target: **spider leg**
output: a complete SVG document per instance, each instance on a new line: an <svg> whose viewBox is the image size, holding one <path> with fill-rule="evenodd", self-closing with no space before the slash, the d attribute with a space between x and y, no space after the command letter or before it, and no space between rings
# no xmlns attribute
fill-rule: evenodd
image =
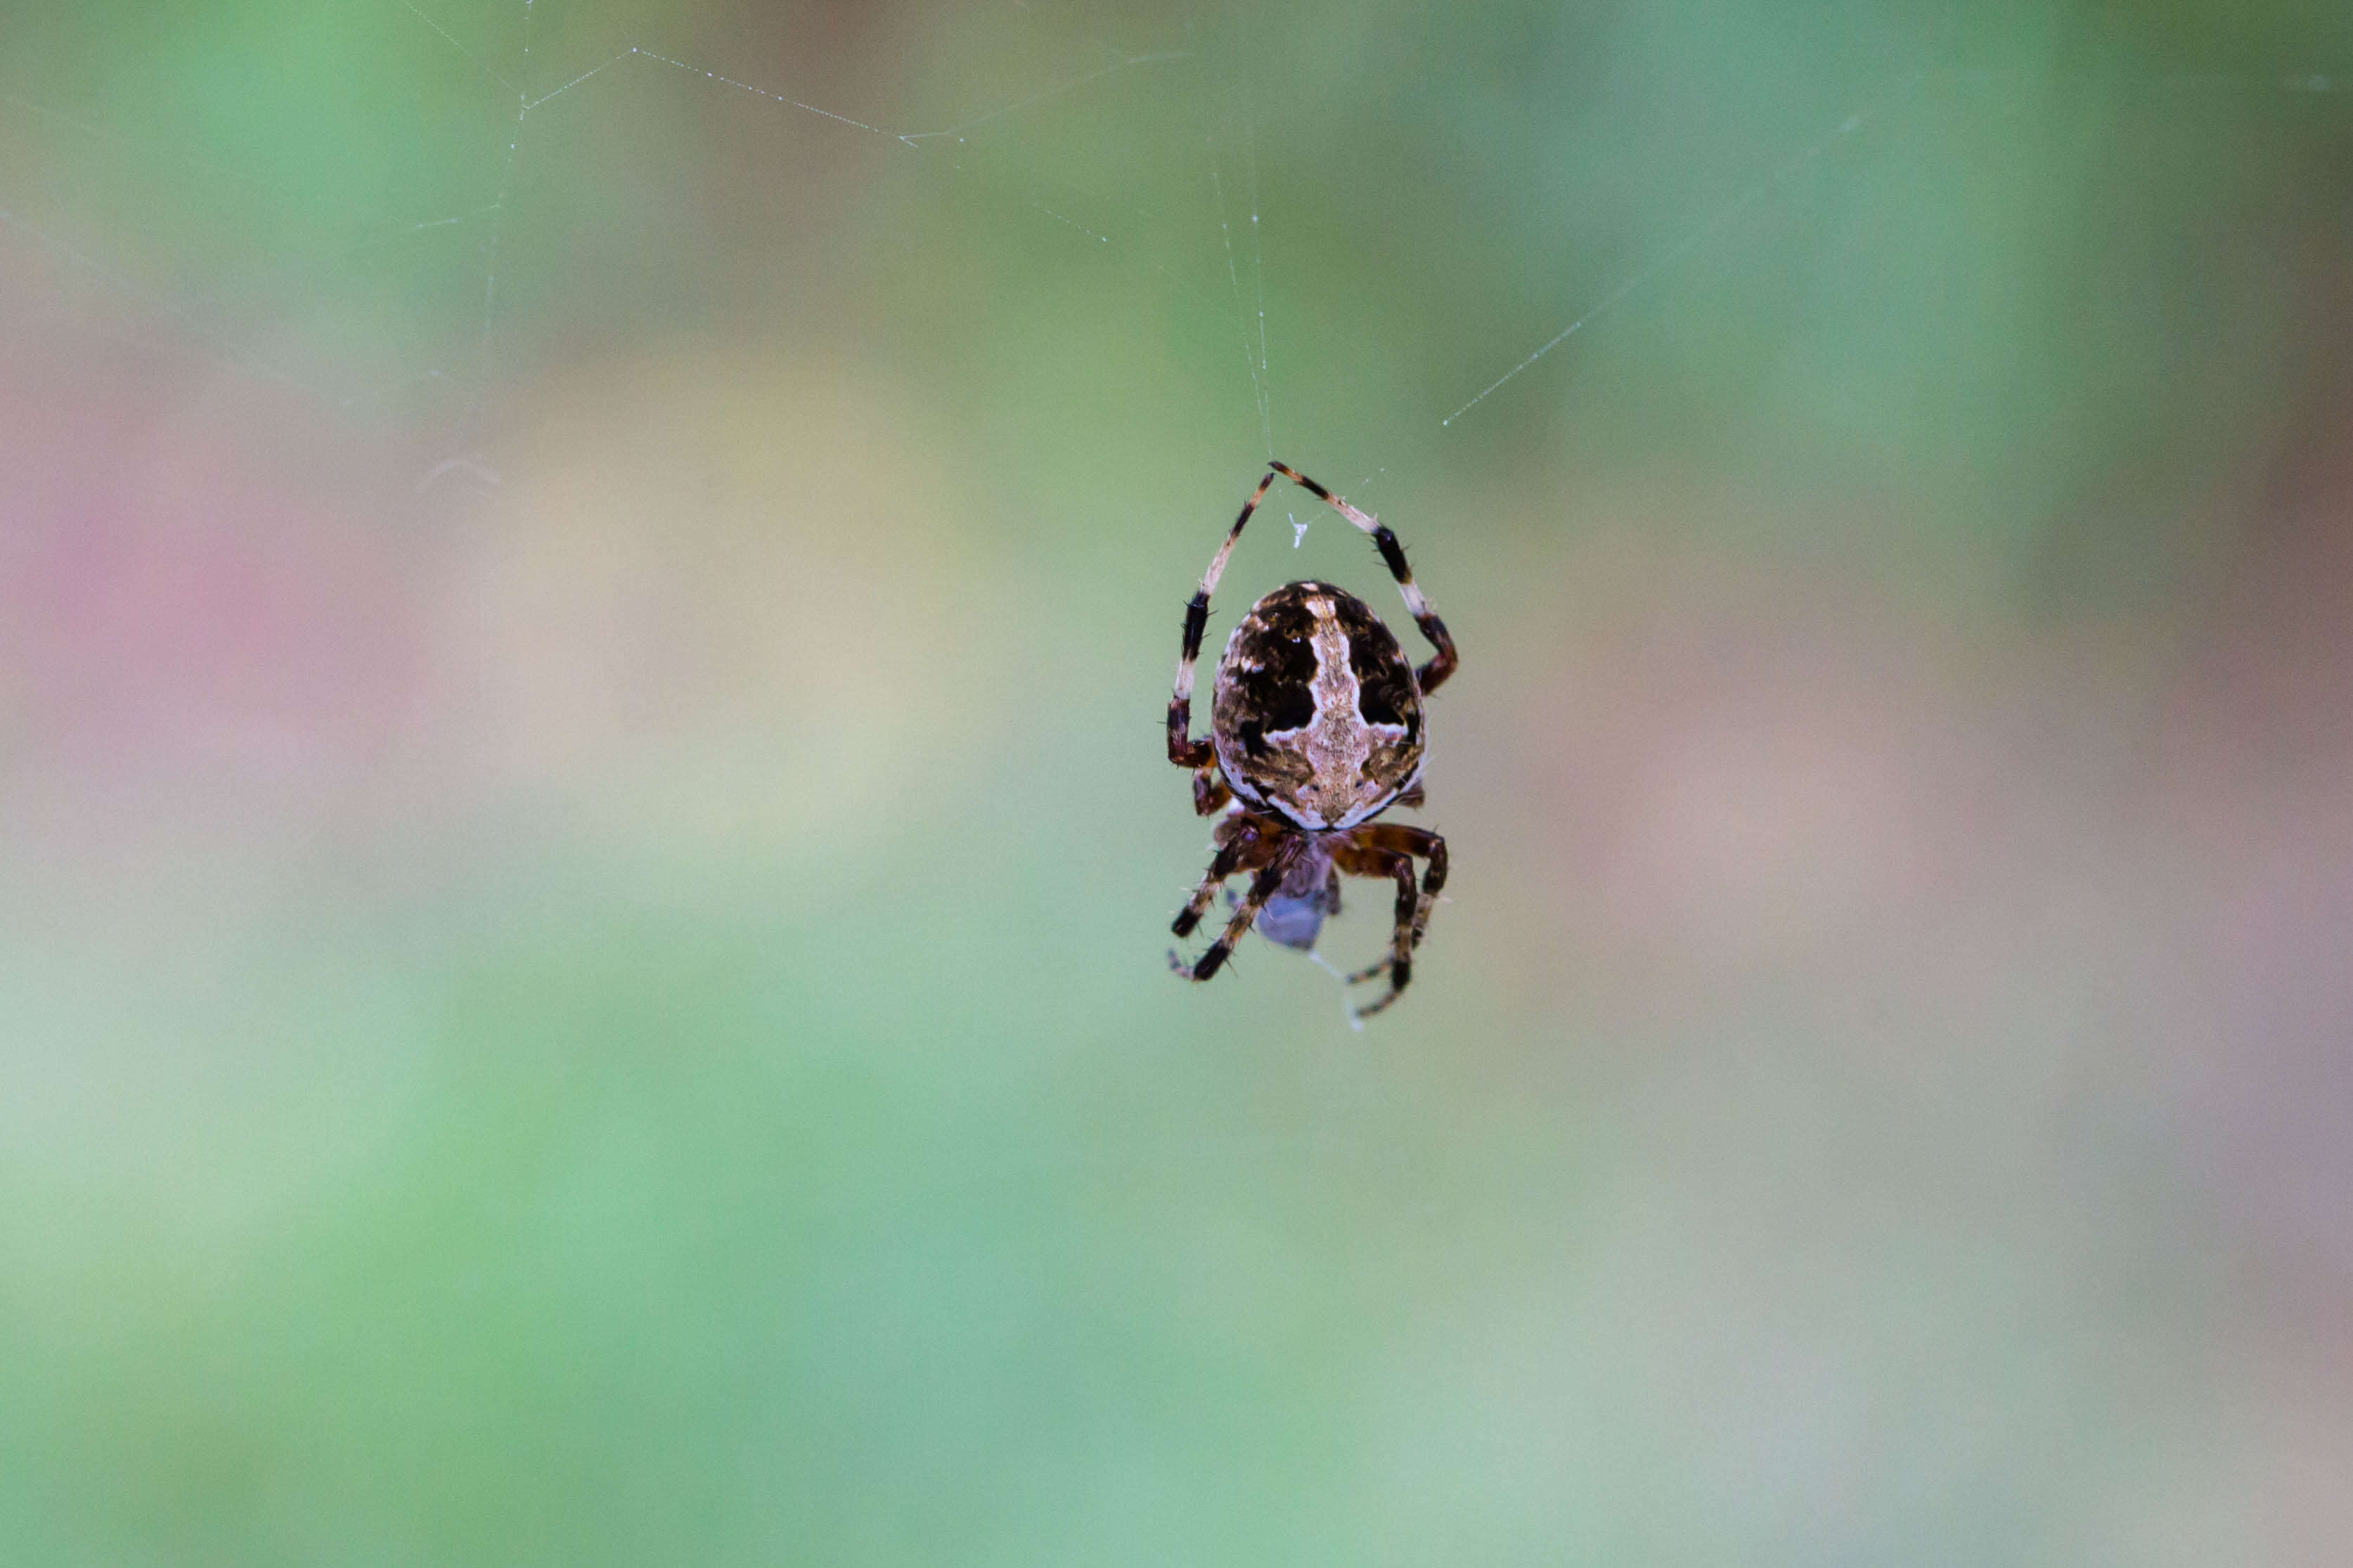
<svg viewBox="0 0 2353 1568"><path fill-rule="evenodd" d="M1413 921L1412 943L1419 946L1437 900L1446 884L1449 867L1446 841L1436 832L1403 824L1366 824L1350 832L1351 840L1361 847L1400 854L1428 861ZM1377 965L1365 976L1379 971Z"/></svg>
<svg viewBox="0 0 2353 1568"><path fill-rule="evenodd" d="M1278 460L1270 464L1271 470L1285 477L1336 509L1359 529L1370 535L1398 585L1410 615L1436 651L1434 657L1415 672L1419 689L1426 697L1456 669L1459 658L1451 635L1415 584L1398 541L1389 529L1315 481ZM1242 514L1245 521L1265 489L1264 484ZM1179 682L1188 691L1189 683Z"/></svg>
<svg viewBox="0 0 2353 1568"><path fill-rule="evenodd" d="M1197 768L1194 773L1194 803L1198 816L1211 816L1224 809L1233 797L1219 768L1212 762Z"/></svg>
<svg viewBox="0 0 2353 1568"><path fill-rule="evenodd" d="M1216 890L1230 877L1240 871L1258 869L1274 853L1276 841L1258 835L1246 822L1241 830L1220 844L1198 888L1172 923L1173 933L1181 939L1191 934L1213 900Z"/></svg>
<svg viewBox="0 0 2353 1568"><path fill-rule="evenodd" d="M1395 919L1389 955L1381 963L1350 979L1351 984L1384 971L1389 975L1388 990L1376 1001L1356 1010L1356 1018L1369 1017L1393 1004L1410 981L1415 918L1419 901L1411 857L1403 851L1356 845L1335 853L1333 863L1355 875L1392 877L1396 884Z"/></svg>
<svg viewBox="0 0 2353 1568"><path fill-rule="evenodd" d="M1247 895L1219 936L1193 965L1187 965L1172 949L1169 958L1173 971L1194 981L1208 981L1223 965L1235 945L1255 921L1263 907L1277 890L1291 864L1303 846L1304 840L1294 837L1274 840L1271 857L1255 876Z"/></svg>
<svg viewBox="0 0 2353 1568"><path fill-rule="evenodd" d="M1218 550L1186 610L1180 653L1167 719L1168 758L1175 766L1199 769L1213 762L1213 749L1208 740L1194 740L1189 736L1190 703L1197 664L1211 597L1240 535L1273 481L1271 469L1256 486Z"/></svg>

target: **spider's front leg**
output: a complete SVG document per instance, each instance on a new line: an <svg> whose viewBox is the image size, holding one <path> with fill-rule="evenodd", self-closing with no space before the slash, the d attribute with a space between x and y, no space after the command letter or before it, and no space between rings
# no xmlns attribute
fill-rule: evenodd
<svg viewBox="0 0 2353 1568"><path fill-rule="evenodd" d="M1258 869L1275 853L1276 844L1272 837L1263 833L1259 823L1247 816L1238 816L1219 824L1215 833L1217 850L1201 881L1172 925L1173 933L1181 939L1190 934L1211 902L1219 887L1237 872Z"/></svg>
<svg viewBox="0 0 2353 1568"><path fill-rule="evenodd" d="M1355 875L1392 878L1396 883L1395 920L1389 955L1378 963L1349 978L1350 984L1386 972L1389 977L1388 991L1376 1001L1356 1010L1355 1016L1360 1019L1377 1014L1394 1003L1411 980L1411 952L1418 937L1414 920L1419 901L1411 857L1402 851L1367 847L1358 843L1335 854L1335 865Z"/></svg>
<svg viewBox="0 0 2353 1568"><path fill-rule="evenodd" d="M1254 835L1248 842L1268 847L1268 858L1252 880L1250 890L1219 936L1197 962L1187 966L1172 949L1168 957L1172 970L1196 982L1209 980L1224 963L1236 944L1256 921L1262 909L1278 889L1286 872L1303 847L1303 840L1294 836L1271 839ZM1185 912L1178 917L1180 935L1189 931L1206 907L1219 879L1206 879ZM1214 875L1218 863L1213 859L1211 870ZM1238 839L1234 848L1240 848L1244 841Z"/></svg>
<svg viewBox="0 0 2353 1568"><path fill-rule="evenodd" d="M1372 824L1351 831L1346 849L1335 856L1335 863L1355 875L1391 877L1397 884L1396 921L1389 954L1345 978L1348 984L1356 984L1387 973L1390 989L1376 1002L1357 1010L1356 1016L1365 1018L1389 1006L1411 979L1411 955L1423 938L1433 906L1446 883L1448 862L1445 840L1434 832L1398 824ZM1429 862L1418 891L1415 886L1411 867L1418 857Z"/></svg>
<svg viewBox="0 0 2353 1568"><path fill-rule="evenodd" d="M1362 826L1350 833L1351 841L1362 847L1428 861L1412 920L1411 942L1416 948L1420 944L1436 901L1446 885L1449 865L1446 840L1436 832L1402 824L1378 823ZM1352 978L1361 980L1380 973L1387 961Z"/></svg>

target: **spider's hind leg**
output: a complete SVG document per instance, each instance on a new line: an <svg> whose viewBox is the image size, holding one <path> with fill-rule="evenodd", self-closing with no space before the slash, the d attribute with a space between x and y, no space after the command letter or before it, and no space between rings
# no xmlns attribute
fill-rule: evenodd
<svg viewBox="0 0 2353 1568"><path fill-rule="evenodd" d="M1197 770L1213 763L1214 754L1210 742L1190 737L1191 701L1198 662L1211 598L1238 540L1276 476L1271 467L1243 505L1187 605L1178 661L1166 718L1168 758L1173 764ZM1197 780L1197 802L1200 797L1200 787Z"/></svg>
<svg viewBox="0 0 2353 1568"><path fill-rule="evenodd" d="M1388 568L1413 620L1434 649L1434 657L1415 671L1419 689L1426 696L1436 689L1458 667L1458 655L1451 635L1416 584L1400 543L1391 530L1317 482L1278 460L1270 468L1329 504L1372 538L1385 565Z"/></svg>

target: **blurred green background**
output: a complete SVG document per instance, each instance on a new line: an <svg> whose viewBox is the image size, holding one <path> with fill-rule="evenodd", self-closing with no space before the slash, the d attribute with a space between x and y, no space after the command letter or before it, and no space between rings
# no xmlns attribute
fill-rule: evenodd
<svg viewBox="0 0 2353 1568"><path fill-rule="evenodd" d="M1746 3L830 5L473 0L112 4L0 18L0 1553L23 1563L2303 1563L2353 1559L2353 14L2335 5ZM1208 853L1159 733L1184 600L1270 447L1392 523L1465 656L1433 710L1429 809L1455 871L1406 1000L1358 1034L1329 974L1259 941L1205 989L1167 976L1166 923ZM1282 492L1235 558L1210 635L1280 581L1328 574L1403 619L1365 541ZM1368 891L1324 937L1344 967L1379 950L1387 900Z"/></svg>

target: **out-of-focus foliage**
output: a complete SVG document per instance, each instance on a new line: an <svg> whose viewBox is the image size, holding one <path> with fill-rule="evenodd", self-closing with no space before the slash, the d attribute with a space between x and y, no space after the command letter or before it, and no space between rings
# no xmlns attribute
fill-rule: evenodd
<svg viewBox="0 0 2353 1568"><path fill-rule="evenodd" d="M898 7L304 0L289 5L58 5L0 24L0 1559L42 1563L2310 1563L2353 1553L2353 20L2323 6L1836 4ZM1165 924L1208 853L1158 732L1185 597L1268 449L1382 512L1464 650L1433 710L1429 810L1455 868L1407 999L1357 1035L1327 973L1260 942L1207 989L1168 978ZM1313 573L1395 603L1363 539L1279 492L1228 574L1210 647L1255 593ZM1378 950L1388 898L1368 887L1324 935L1335 963Z"/></svg>

